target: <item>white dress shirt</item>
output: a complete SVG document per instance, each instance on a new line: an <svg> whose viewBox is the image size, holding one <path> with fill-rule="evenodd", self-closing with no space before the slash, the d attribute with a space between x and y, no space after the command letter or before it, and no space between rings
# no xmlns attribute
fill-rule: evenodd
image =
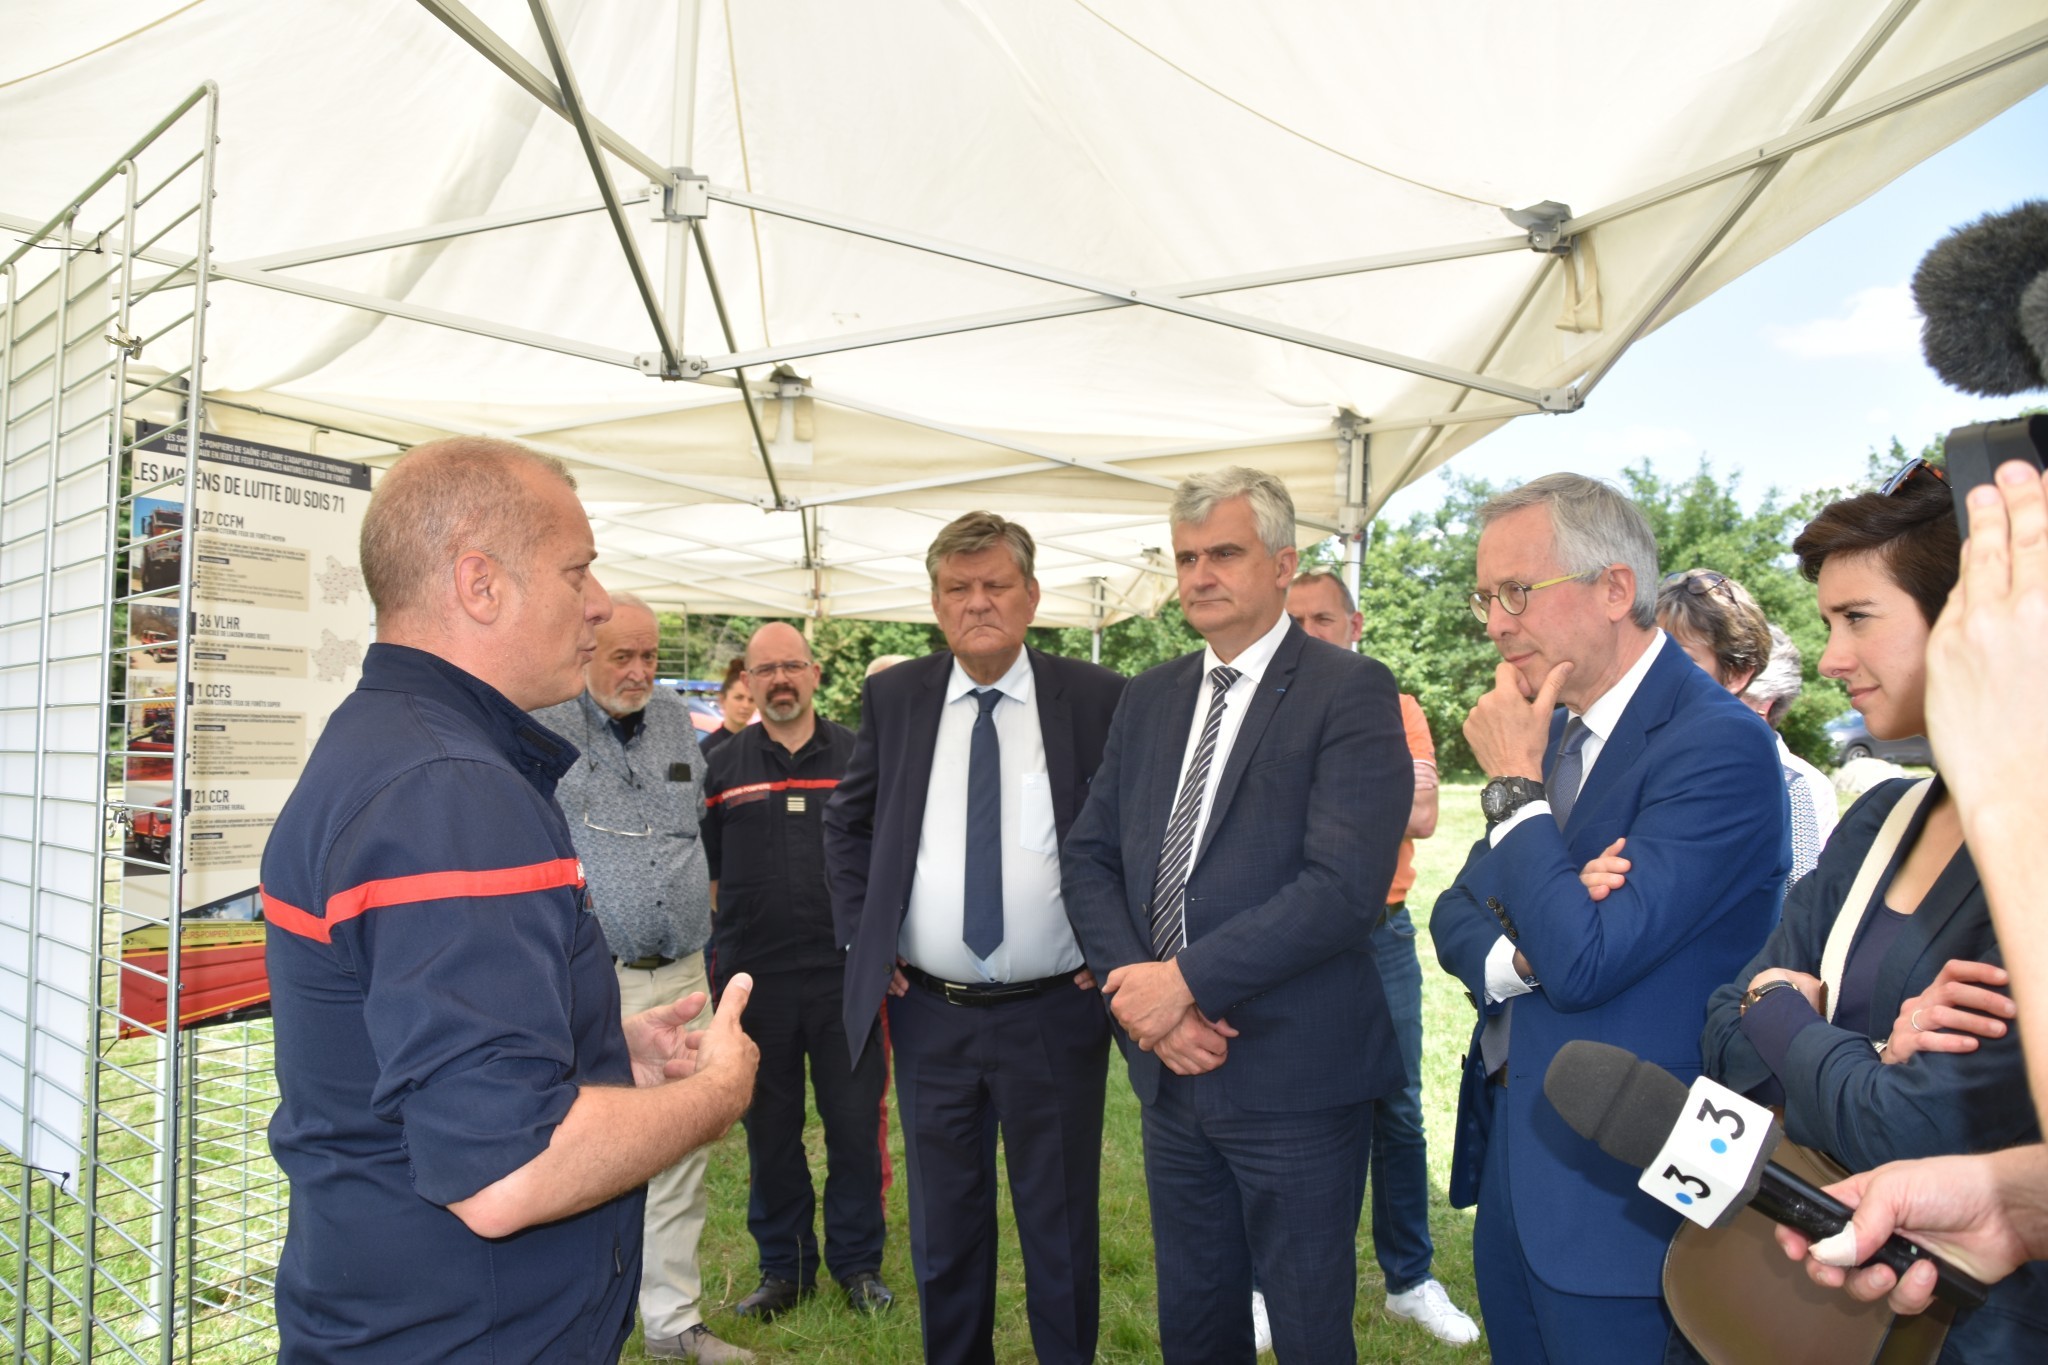
<svg viewBox="0 0 2048 1365"><path fill-rule="evenodd" d="M1263 677L1292 621L1283 611L1272 628L1227 664L1240 673L1225 694L1224 709L1193 833L1192 848L1198 858L1220 778L1245 715ZM1224 664L1209 646L1204 648L1198 694L1174 789L1176 799L1197 750L1213 694L1208 678L1214 669Z"/></svg>
<svg viewBox="0 0 2048 1365"><path fill-rule="evenodd" d="M1654 628L1649 645L1621 679L1592 703L1583 713L1569 712L1583 721L1588 732L1580 750L1582 765L1580 792L1585 790L1601 752L1665 642L1665 632ZM1490 1001L1501 1001L1534 989L1513 967L1514 944L1503 935L1489 952L1486 963L1487 994ZM1531 801L1488 832L1490 846L1497 847L1502 838L1526 820L1538 814L1547 819L1554 818L1546 799Z"/></svg>
<svg viewBox="0 0 2048 1365"><path fill-rule="evenodd" d="M971 738L980 705L971 694L980 688L954 660L938 727L914 876L898 943L899 956L933 977L959 982L1023 982L1078 971L1085 962L1064 911L1055 817L1029 655L1024 650L993 687L1003 695L992 711L1000 751L1002 880L1005 937L987 960L978 959L963 940L963 905Z"/></svg>

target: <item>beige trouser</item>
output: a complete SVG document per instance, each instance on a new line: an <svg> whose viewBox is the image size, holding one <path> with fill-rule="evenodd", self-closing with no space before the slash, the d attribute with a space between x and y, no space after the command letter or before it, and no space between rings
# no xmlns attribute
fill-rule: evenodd
<svg viewBox="0 0 2048 1365"><path fill-rule="evenodd" d="M639 1305L645 1337L675 1337L702 1320L698 1305L702 1288L697 1254L709 1204L703 1178L708 1164L708 1149L699 1148L648 1181L645 1215ZM703 953L698 952L652 971L615 966L625 1016L674 1000L693 991L708 991ZM709 1026L713 1013L708 1005L690 1025L694 1030Z"/></svg>

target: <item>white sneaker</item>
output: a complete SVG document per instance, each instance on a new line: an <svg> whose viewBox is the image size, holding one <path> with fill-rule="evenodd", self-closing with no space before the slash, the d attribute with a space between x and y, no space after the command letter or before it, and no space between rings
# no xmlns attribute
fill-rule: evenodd
<svg viewBox="0 0 2048 1365"><path fill-rule="evenodd" d="M1256 1352L1262 1355L1272 1351L1273 1343L1270 1323L1263 1294L1255 1290L1252 1295L1251 1306Z"/></svg>
<svg viewBox="0 0 2048 1365"><path fill-rule="evenodd" d="M1392 1315L1416 1322L1438 1339L1452 1345L1470 1344L1479 1338L1480 1330L1471 1317L1457 1307L1439 1282L1431 1277L1410 1290L1398 1295L1389 1294L1385 1302L1386 1310Z"/></svg>

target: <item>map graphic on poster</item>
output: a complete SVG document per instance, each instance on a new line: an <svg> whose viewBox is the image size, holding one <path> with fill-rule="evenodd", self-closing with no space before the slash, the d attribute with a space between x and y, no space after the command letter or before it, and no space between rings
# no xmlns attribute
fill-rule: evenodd
<svg viewBox="0 0 2048 1365"><path fill-rule="evenodd" d="M180 1020L187 1024L249 1017L268 1011L258 887L264 842L329 715L354 688L372 634L370 605L358 563L357 538L372 484L368 466L206 433L202 435L190 522L181 501L134 498L130 531L136 542L163 536L131 556L129 592L177 585L183 538L192 535L192 620L181 630L175 601L133 604L128 619L126 799L135 805L124 840L128 855L163 862L181 856L169 840L173 769L181 728L186 745ZM138 488L184 477L187 429L140 424L131 473ZM167 919L168 877L129 863L123 905L133 913ZM123 972L122 1013L157 1028L165 1024L164 988L138 972ZM168 945L163 928L143 928L123 936L123 961L161 973ZM176 668L181 650L190 649L188 696L178 699Z"/></svg>

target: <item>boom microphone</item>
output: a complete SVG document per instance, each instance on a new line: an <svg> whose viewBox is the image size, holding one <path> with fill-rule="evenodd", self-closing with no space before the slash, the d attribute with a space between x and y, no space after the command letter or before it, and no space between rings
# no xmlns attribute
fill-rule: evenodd
<svg viewBox="0 0 2048 1365"><path fill-rule="evenodd" d="M1924 257L1912 280L1912 294L1923 317L1922 344L1926 362L1943 381L1964 392L2000 397L2043 387L2048 361L2048 283L2048 201L2033 200L2000 214L1989 214L1941 239Z"/></svg>
<svg viewBox="0 0 2048 1365"><path fill-rule="evenodd" d="M1744 1142L1746 1123L1735 1110L1756 1108L1710 1082L1706 1084L1734 1102L1729 1108L1715 1108L1711 1094L1695 1113L1696 1094L1670 1073L1615 1046L1578 1039L1561 1047L1544 1076L1544 1094L1570 1127L1616 1159L1646 1171L1646 1190L1654 1167L1695 1139L1691 1129L1705 1125L1701 1142L1737 1161L1737 1179L1718 1193L1674 1160L1655 1173L1672 1179L1678 1210L1699 1222L1706 1211L1719 1208L1718 1215L1704 1219L1709 1226L1725 1224L1745 1205L1817 1242L1842 1231L1851 1221L1853 1211L1805 1180L1767 1159L1784 1135L1774 1120L1756 1137ZM1936 1295L1960 1309L1974 1309L1985 1302L1987 1287L1895 1233L1872 1256L1901 1276L1918 1260L1933 1261L1938 1271ZM1739 1140L1733 1147L1716 1134Z"/></svg>

